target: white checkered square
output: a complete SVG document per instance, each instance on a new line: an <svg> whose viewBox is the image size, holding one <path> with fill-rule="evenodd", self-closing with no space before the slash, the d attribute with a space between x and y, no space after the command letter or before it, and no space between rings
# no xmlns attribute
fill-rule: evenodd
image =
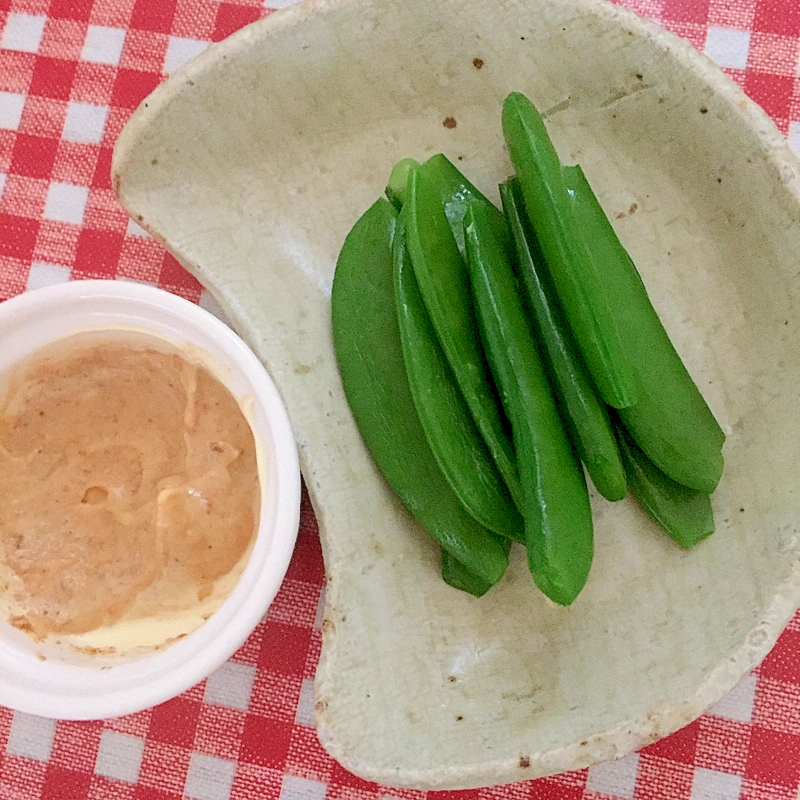
<svg viewBox="0 0 800 800"><path fill-rule="evenodd" d="M306 677L302 682L295 719L296 724L311 727L315 727L315 703L314 680Z"/></svg>
<svg viewBox="0 0 800 800"><path fill-rule="evenodd" d="M165 58L164 66L163 70L165 74L170 75L209 46L210 41L179 37L170 36Z"/></svg>
<svg viewBox="0 0 800 800"><path fill-rule="evenodd" d="M105 729L102 733L95 766L95 773L108 778L129 783L134 783L138 781L144 749L144 738Z"/></svg>
<svg viewBox="0 0 800 800"><path fill-rule="evenodd" d="M28 758L43 762L47 762L50 758L56 726L55 720L48 719L27 714L18 711L14 713L6 749L8 755Z"/></svg>
<svg viewBox="0 0 800 800"><path fill-rule="evenodd" d="M324 620L325 606L325 587L322 587L320 594L315 617L314 626L315 629L321 629Z"/></svg>
<svg viewBox="0 0 800 800"><path fill-rule="evenodd" d="M151 235L134 220L131 217L128 221L126 232L128 236L135 236L145 238L149 238Z"/></svg>
<svg viewBox="0 0 800 800"><path fill-rule="evenodd" d="M25 101L25 94L6 92L0 92L0 129L17 130L19 126Z"/></svg>
<svg viewBox="0 0 800 800"><path fill-rule="evenodd" d="M731 28L715 27L709 27L705 47L705 54L722 67L738 69L745 69L747 64L750 42L750 32Z"/></svg>
<svg viewBox="0 0 800 800"><path fill-rule="evenodd" d="M63 183L51 183L48 190L43 217L49 220L70 223L78 225L82 224L89 191L87 187Z"/></svg>
<svg viewBox="0 0 800 800"><path fill-rule="evenodd" d="M101 106L80 102L69 102L62 138L67 141L91 144L100 144L102 140L109 109L107 106Z"/></svg>
<svg viewBox="0 0 800 800"><path fill-rule="evenodd" d="M0 197L1 199L2 195L5 185L7 177L6 173L0 173Z"/></svg>
<svg viewBox="0 0 800 800"><path fill-rule="evenodd" d="M741 776L703 768L695 768L690 800L739 800L742 786L742 780Z"/></svg>
<svg viewBox="0 0 800 800"><path fill-rule="evenodd" d="M594 792L613 796L629 800L633 798L638 768L639 757L638 753L632 753L616 761L595 765L589 768L586 788L586 792Z"/></svg>
<svg viewBox="0 0 800 800"><path fill-rule="evenodd" d="M279 800L324 800L327 790L327 785L324 783L292 775L284 775L280 793Z"/></svg>
<svg viewBox="0 0 800 800"><path fill-rule="evenodd" d="M51 264L43 262L34 262L31 266L26 287L27 291L67 282L69 281L70 275L70 270L68 267Z"/></svg>
<svg viewBox="0 0 800 800"><path fill-rule="evenodd" d="M757 681L756 675L747 673L734 688L709 709L707 713L739 722L747 723L751 722L754 705Z"/></svg>
<svg viewBox="0 0 800 800"><path fill-rule="evenodd" d="M795 154L800 158L800 122L794 121L790 123L788 140L790 146Z"/></svg>
<svg viewBox="0 0 800 800"><path fill-rule="evenodd" d="M204 697L204 702L245 711L248 707L256 672L256 667L250 665L229 661L224 664L207 679Z"/></svg>
<svg viewBox="0 0 800 800"><path fill-rule="evenodd" d="M184 791L185 795L196 800L229 800L232 785L236 770L236 762L198 753L192 753L191 757Z"/></svg>
<svg viewBox="0 0 800 800"><path fill-rule="evenodd" d="M232 324L217 300L211 293L206 290L204 290L201 295L199 305L204 309L216 317L231 328Z"/></svg>
<svg viewBox="0 0 800 800"><path fill-rule="evenodd" d="M0 47L12 50L34 53L38 51L43 34L47 17L22 13L9 13L1 41Z"/></svg>
<svg viewBox="0 0 800 800"><path fill-rule="evenodd" d="M81 56L82 60L89 62L106 64L114 66L118 65L121 57L126 31L122 29L103 26L89 25Z"/></svg>

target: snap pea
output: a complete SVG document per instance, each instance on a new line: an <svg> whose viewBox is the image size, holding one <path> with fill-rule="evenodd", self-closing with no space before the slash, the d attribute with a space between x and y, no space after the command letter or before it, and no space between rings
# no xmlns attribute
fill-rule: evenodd
<svg viewBox="0 0 800 800"><path fill-rule="evenodd" d="M513 178L500 185L501 198L516 249L516 268L527 299L531 318L538 340L544 348L554 388L577 450L596 488L607 500L620 501L626 494L626 479L617 444L606 407L598 398L596 391L576 350L546 274L541 268L541 258L535 238L525 216L519 181Z"/></svg>
<svg viewBox="0 0 800 800"><path fill-rule="evenodd" d="M396 163L391 172L388 184L385 190L385 194L393 205L399 212L406 200L406 192L408 180L408 175L411 169L419 166L418 162L411 158L405 158Z"/></svg>
<svg viewBox="0 0 800 800"><path fill-rule="evenodd" d="M493 585L473 574L447 552L442 549L441 554L441 572L443 580L452 587L477 597L482 597Z"/></svg>
<svg viewBox="0 0 800 800"><path fill-rule="evenodd" d="M465 234L472 290L485 347L493 353L492 362L497 370L496 379L510 419L525 500L524 513L528 562L536 584L552 601L564 605L572 603L586 582L593 558L593 527L588 493L582 468L563 426L543 364L532 337L512 269L502 244L494 234L485 205L472 200L465 216Z"/></svg>
<svg viewBox="0 0 800 800"><path fill-rule="evenodd" d="M651 303L644 285L635 266L619 240L580 167L564 168L564 177L582 234L592 246L608 296L613 299L618 327L630 354L639 397L635 405L620 410L620 418L639 446L658 468L680 484L705 493L711 493L718 484L724 465L721 449L724 441L724 434L680 358Z"/></svg>
<svg viewBox="0 0 800 800"><path fill-rule="evenodd" d="M524 541L522 517L516 508L469 411L438 340L421 295L406 244L406 205L399 215L393 243L394 285L400 335L407 378L413 401L428 442L442 472L468 512L483 526L494 532L519 541Z"/></svg>
<svg viewBox="0 0 800 800"><path fill-rule="evenodd" d="M512 246L503 213L486 198L460 171L444 154L436 154L428 159L421 168L436 186L455 240L462 257L466 259L463 223L469 201L475 199L484 201L487 205L492 225L495 232L508 247L511 253Z"/></svg>
<svg viewBox="0 0 800 800"><path fill-rule="evenodd" d="M380 199L357 221L345 240L336 265L331 296L333 341L344 391L364 441L378 467L409 510L444 549L477 576L490 583L497 582L505 571L508 561L506 546L501 539L483 528L466 512L442 473L431 451L418 418L406 377L394 298L392 255L391 249L397 214L387 199Z"/></svg>
<svg viewBox="0 0 800 800"><path fill-rule="evenodd" d="M445 213L442 196L449 191L440 187L426 166L410 170L406 208L406 228L407 244L418 285L436 334L471 414L517 507L522 508L522 495L513 448L505 432L490 374L480 341L470 292L467 268L457 246Z"/></svg>
<svg viewBox="0 0 800 800"><path fill-rule="evenodd" d="M577 225L562 174L560 162L540 115L532 103L521 93L510 93L503 104L502 126L511 159L517 172L527 212L540 243L545 262L575 340L602 398L610 405L620 408L636 402L636 387L623 343L620 339L607 297L593 260L577 230Z"/></svg>
<svg viewBox="0 0 800 800"><path fill-rule="evenodd" d="M620 449L631 489L644 509L681 547L688 549L714 532L714 522L710 496L706 493L695 491L675 482L656 467L639 448L624 426L617 425Z"/></svg>

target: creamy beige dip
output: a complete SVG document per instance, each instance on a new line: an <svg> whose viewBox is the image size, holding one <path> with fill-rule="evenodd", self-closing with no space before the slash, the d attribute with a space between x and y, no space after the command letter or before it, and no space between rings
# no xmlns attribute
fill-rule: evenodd
<svg viewBox="0 0 800 800"><path fill-rule="evenodd" d="M216 584L238 566L255 536L260 505L260 490L254 436L237 400L206 368L181 355L132 340L77 345L39 353L11 375L0 408L0 552L5 578L5 592L12 598L12 624L39 639L55 634L81 634L117 624L167 614L177 616L193 604L200 605L214 594Z"/></svg>

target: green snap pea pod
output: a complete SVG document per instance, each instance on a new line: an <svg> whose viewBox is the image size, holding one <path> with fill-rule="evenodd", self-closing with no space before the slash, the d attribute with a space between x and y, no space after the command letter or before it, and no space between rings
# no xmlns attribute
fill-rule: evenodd
<svg viewBox="0 0 800 800"><path fill-rule="evenodd" d="M472 573L448 553L442 549L441 554L441 572L443 580L451 587L478 597L482 596L492 587L490 583Z"/></svg>
<svg viewBox="0 0 800 800"><path fill-rule="evenodd" d="M438 154L431 157L423 164L422 169L425 173L438 188L440 198L444 206L445 213L462 257L466 259L463 223L469 201L474 198L486 202L493 227L496 233L504 242L508 242L509 252L512 248L507 226L502 212L487 199L460 171L444 154Z"/></svg>
<svg viewBox="0 0 800 800"><path fill-rule="evenodd" d="M406 228L407 244L418 285L436 334L472 416L518 509L522 507L522 494L513 447L505 431L489 370L477 330L466 265L458 249L444 210L440 189L424 167L409 172Z"/></svg>
<svg viewBox="0 0 800 800"><path fill-rule="evenodd" d="M507 248L509 255L513 257L513 245L504 214L483 195L444 154L438 154L431 157L420 168L436 187L461 256L466 262L466 253L464 239L464 220L468 203L473 199L485 202L494 232ZM517 472L516 457L508 433L508 422L503 416L503 408L497 404L498 415L491 407L485 408L483 414L478 408L471 408L474 418L481 421L479 427L518 508L522 508L522 492ZM489 363L489 378L494 373ZM494 399L495 394L491 386L490 391ZM484 352L488 362L488 353Z"/></svg>
<svg viewBox="0 0 800 800"><path fill-rule="evenodd" d="M513 93L505 99L502 115L503 132L521 187L526 209L540 244L546 266L579 349L602 398L610 405L619 408L632 405L636 400L636 387L626 351L620 338L607 296L593 260L577 230L577 225L562 173L561 164L539 112L523 94Z"/></svg>
<svg viewBox="0 0 800 800"><path fill-rule="evenodd" d="M546 274L541 268L541 259L535 239L525 216L519 181L512 178L500 186L503 205L516 249L518 274L525 291L537 339L544 348L554 388L577 450L596 488L607 500L616 501L624 497L627 489L625 475L612 425L605 405L598 397L596 391L576 350Z"/></svg>
<svg viewBox="0 0 800 800"><path fill-rule="evenodd" d="M408 175L411 169L419 166L418 162L411 158L405 158L395 164L391 172L389 181L385 191L387 197L393 205L399 212L406 200L406 192L408 180Z"/></svg>
<svg viewBox="0 0 800 800"><path fill-rule="evenodd" d="M502 540L483 528L466 512L442 473L427 443L408 386L403 359L394 295L391 245L396 223L396 212L387 200L380 199L359 219L346 238L338 259L332 287L332 325L334 345L344 390L360 432L378 467L409 510L444 549L477 576L491 583L500 580L507 566L508 556Z"/></svg>
<svg viewBox="0 0 800 800"><path fill-rule="evenodd" d="M710 496L706 493L695 491L675 482L656 467L641 450L623 426L618 425L620 449L631 489L641 505L656 522L683 548L689 549L714 532L714 522Z"/></svg>
<svg viewBox="0 0 800 800"><path fill-rule="evenodd" d="M634 406L620 410L620 418L640 447L655 465L677 482L698 491L711 493L718 484L724 464L721 450L725 436L675 349L648 297L646 289L635 266L622 245L580 168L576 167L565 168L564 175L578 222L587 242L591 242L608 296L613 298L618 327L630 354L640 398Z"/></svg>
<svg viewBox="0 0 800 800"><path fill-rule="evenodd" d="M481 525L498 534L524 542L524 523L512 500L471 415L440 345L421 295L406 244L406 216L409 209L406 205L398 217L393 246L395 300L405 367L412 398L428 442L441 470L466 509Z"/></svg>
<svg viewBox="0 0 800 800"><path fill-rule="evenodd" d="M525 498L525 531L529 565L537 586L554 602L567 606L575 599L586 582L593 558L593 528L589 497L582 467L564 428L543 364L533 340L512 269L502 245L494 235L484 205L473 201L469 206L465 222L466 245L474 298L485 346L493 353L492 362L497 368L496 378L511 421L514 441Z"/></svg>

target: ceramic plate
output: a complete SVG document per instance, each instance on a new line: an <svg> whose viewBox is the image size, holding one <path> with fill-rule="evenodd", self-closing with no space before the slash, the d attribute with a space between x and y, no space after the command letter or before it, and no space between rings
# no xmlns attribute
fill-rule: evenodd
<svg viewBox="0 0 800 800"><path fill-rule="evenodd" d="M326 749L349 770L384 784L425 788L473 787L530 778L619 756L685 725L721 696L765 654L798 604L800 414L799 278L800 272L800 173L791 153L767 116L691 46L617 7L594 0L336 0L304 4L275 13L210 49L152 93L122 132L114 155L114 185L126 209L217 295L236 328L268 367L288 407L320 529L328 578L322 655L316 677L318 734ZM444 152L491 198L511 170L500 131L500 102L511 89L526 92L543 111L562 159L581 164L636 262L673 339L727 434L725 474L713 501L718 532L689 553L679 550L629 499L614 506L595 496L596 560L586 589L570 609L553 607L535 590L519 548L504 581L479 601L442 584L436 549L388 490L363 447L342 393L331 343L329 293L337 253L348 229L382 191L394 161Z"/></svg>

